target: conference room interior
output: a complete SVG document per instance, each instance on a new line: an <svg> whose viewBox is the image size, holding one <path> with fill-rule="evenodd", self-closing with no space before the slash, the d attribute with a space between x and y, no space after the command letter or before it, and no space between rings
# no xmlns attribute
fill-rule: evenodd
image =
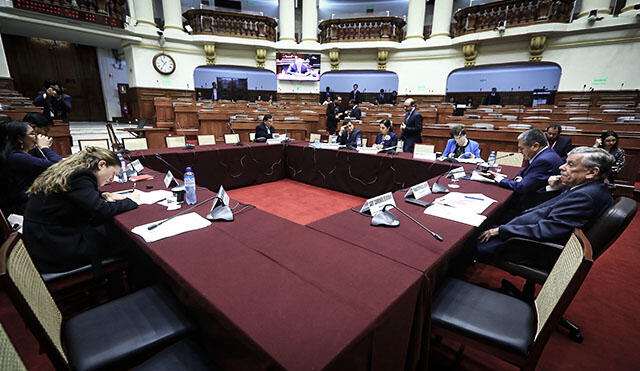
<svg viewBox="0 0 640 371"><path fill-rule="evenodd" d="M125 164L139 163L138 180L102 185L99 192L169 192L168 198L114 216L109 226L114 242L130 252L96 270L90 265L59 275L40 274L29 262L9 263L23 248L20 221L3 210L0 273L1 368L37 370L80 369L93 362L106 369L349 370L509 370L519 368L545 370L633 370L640 362L635 339L639 330L636 276L640 189L640 75L636 70L640 51L640 0L477 1L453 0L224 0L30 1L0 2L0 114L20 122L29 113L47 113L33 100L43 92L43 81L54 80L73 103L67 119L55 119L42 131L53 140L50 148L64 159L94 145L120 153ZM518 135L532 129L546 130L556 124L575 147L597 147L603 132L614 131L625 156L624 167L607 181L614 204L593 222L594 229L575 230L552 272L531 269L478 261L474 251L481 233L500 224L517 207L513 190L471 177L496 157L494 169L513 179L528 163L519 150ZM118 346L93 358L92 344L78 344L70 326L159 288L189 329L130 353ZM467 138L480 144L480 161L441 157L457 126L465 127ZM438 214L430 205L455 208L436 199L458 193L491 201L479 214L460 209ZM149 226L184 214L196 214L199 224L154 240ZM327 115L334 109L344 113L337 122L337 131L349 121L362 137L356 146L338 146ZM422 117L421 143L403 152L403 125L411 114L411 101ZM187 167L195 172L197 203L173 209L171 194L179 196ZM117 333L120 313L115 310L93 327L105 332L104 345L112 341L107 321ZM400 142L392 148L375 147L386 119ZM273 138L255 138L265 115L271 115ZM442 315L443 300L464 302L464 306ZM449 294L452 286L468 284L467 298ZM362 117L344 119L355 105ZM31 308L30 295L46 297ZM467 329L439 325L443 319ZM376 202L396 204L377 211ZM143 320L146 311L130 308ZM526 330L509 328L509 320ZM12 277L22 263L28 268Z"/></svg>

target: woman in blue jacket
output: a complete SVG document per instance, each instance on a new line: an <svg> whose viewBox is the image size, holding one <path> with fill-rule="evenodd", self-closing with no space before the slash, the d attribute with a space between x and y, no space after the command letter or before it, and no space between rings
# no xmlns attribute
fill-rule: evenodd
<svg viewBox="0 0 640 371"><path fill-rule="evenodd" d="M387 119L380 121L379 128L380 126L380 132L377 134L375 142L376 146L380 149L389 149L397 147L398 136L393 132L393 127L391 121Z"/></svg>
<svg viewBox="0 0 640 371"><path fill-rule="evenodd" d="M446 158L450 157L455 158L480 158L480 151L478 143L466 137L466 129L462 125L451 127L450 134L452 138L448 140L446 147L443 153L442 157Z"/></svg>

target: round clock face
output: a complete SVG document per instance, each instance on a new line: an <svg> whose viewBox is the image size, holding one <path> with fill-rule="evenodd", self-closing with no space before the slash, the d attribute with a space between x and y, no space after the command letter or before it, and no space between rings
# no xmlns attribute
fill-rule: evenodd
<svg viewBox="0 0 640 371"><path fill-rule="evenodd" d="M176 67L174 59L170 56L163 53L161 53L153 57L153 65L157 72L168 75L174 72Z"/></svg>

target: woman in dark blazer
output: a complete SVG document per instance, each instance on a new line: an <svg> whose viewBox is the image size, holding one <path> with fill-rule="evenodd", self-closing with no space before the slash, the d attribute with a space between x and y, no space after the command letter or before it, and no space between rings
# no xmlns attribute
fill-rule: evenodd
<svg viewBox="0 0 640 371"><path fill-rule="evenodd" d="M52 166L39 176L28 190L29 200L26 208L23 231L25 244L36 266L41 273L50 273L68 271L91 263L97 269L101 260L117 247L110 243L106 223L114 216L137 207L138 196L134 193L126 196L98 191L98 187L110 182L121 169L118 157L110 150L94 147L89 147Z"/></svg>
<svg viewBox="0 0 640 371"><path fill-rule="evenodd" d="M380 132L377 134L375 142L377 148L382 149L394 149L397 145L398 139L397 135L393 131L393 126L391 121L387 119L380 121L379 128L380 126Z"/></svg>
<svg viewBox="0 0 640 371"><path fill-rule="evenodd" d="M42 134L36 134L33 127L23 121L13 121L0 125L0 168L3 181L2 190L3 197L2 208L7 214L14 213L22 215L27 202L26 191L37 177L50 166L60 161L61 157L48 147L52 144L52 139Z"/></svg>

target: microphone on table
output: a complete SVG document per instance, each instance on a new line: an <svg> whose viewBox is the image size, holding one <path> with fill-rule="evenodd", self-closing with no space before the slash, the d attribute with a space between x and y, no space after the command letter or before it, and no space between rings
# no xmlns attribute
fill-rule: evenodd
<svg viewBox="0 0 640 371"><path fill-rule="evenodd" d="M406 217L419 226L419 227L427 232L439 241L445 240L438 234L432 231L426 227L414 218L396 206L390 204L384 206L382 212L376 213L375 217L380 214L388 214L384 216L391 215L397 222L398 226L399 222L395 216L387 211L387 208L393 208L397 210Z"/></svg>
<svg viewBox="0 0 640 371"><path fill-rule="evenodd" d="M187 209L180 212L170 217L159 222L153 224L147 227L147 230L152 230L165 223L166 222L171 220L185 213L190 211L199 206L200 206L205 203L214 199L218 198L218 196L213 196L209 198L196 204Z"/></svg>
<svg viewBox="0 0 640 371"><path fill-rule="evenodd" d="M184 173L181 171L176 167L170 163L165 160L158 152L157 154L156 152L155 157L166 165L170 168L177 172L178 174L184 178Z"/></svg>
<svg viewBox="0 0 640 371"><path fill-rule="evenodd" d="M517 153L511 152L513 153L510 153L497 157L494 161L515 155ZM478 167L477 167L480 171L485 172L489 170L489 167L485 165L484 166L479 164L478 163Z"/></svg>
<svg viewBox="0 0 640 371"><path fill-rule="evenodd" d="M441 179L443 175L448 173L452 168L454 164L454 162L449 162L449 167L446 172L441 174L436 180L432 186L432 193L449 193L449 191L446 186L439 184L439 180Z"/></svg>

